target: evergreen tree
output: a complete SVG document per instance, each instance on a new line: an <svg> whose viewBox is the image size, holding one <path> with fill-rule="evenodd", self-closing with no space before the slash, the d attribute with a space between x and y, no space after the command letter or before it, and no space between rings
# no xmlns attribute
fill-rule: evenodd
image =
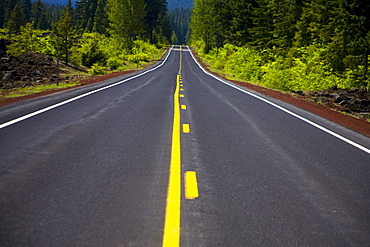
<svg viewBox="0 0 370 247"><path fill-rule="evenodd" d="M107 21L106 6L107 0L98 0L97 4L97 8L96 8L94 20L93 31L96 32L103 34L107 34L107 30L109 26L108 19Z"/></svg>
<svg viewBox="0 0 370 247"><path fill-rule="evenodd" d="M274 24L273 15L270 8L268 6L270 0L256 0L253 10L251 19L252 19L253 24L249 31L251 38L250 45L255 46L261 48L266 48L271 46L272 34L273 29L274 31Z"/></svg>
<svg viewBox="0 0 370 247"><path fill-rule="evenodd" d="M22 0L20 4L21 4L22 11L24 15L25 21L25 22L29 22L31 18L32 4L31 0Z"/></svg>
<svg viewBox="0 0 370 247"><path fill-rule="evenodd" d="M192 12L191 21L190 26L192 30L192 40L196 42L197 41L201 42L202 48L205 53L208 53L212 48L216 46L216 37L218 33L219 24L216 18L218 10L213 0L195 0L194 5ZM219 15L220 18L224 17Z"/></svg>
<svg viewBox="0 0 370 247"><path fill-rule="evenodd" d="M171 43L172 45L176 45L180 43L179 42L175 32L173 30L171 38Z"/></svg>
<svg viewBox="0 0 370 247"><path fill-rule="evenodd" d="M299 47L309 45L313 43L325 45L329 43L334 30L333 31L334 26L330 24L335 16L334 15L334 11L337 1L327 0L313 0L306 3L303 9L302 15L296 26L297 29L295 37L295 46Z"/></svg>
<svg viewBox="0 0 370 247"><path fill-rule="evenodd" d="M8 32L13 34L14 33L18 34L20 33L20 29L25 23L24 13L23 13L21 8L19 4L16 4L10 15L10 17L7 22L6 27L8 30Z"/></svg>
<svg viewBox="0 0 370 247"><path fill-rule="evenodd" d="M169 12L171 20L171 23L172 29L175 33L175 34L178 39L178 44L185 44L187 40L186 37L187 33L189 29L190 19L191 13L191 9L186 9L180 8L182 9L178 9L170 10Z"/></svg>
<svg viewBox="0 0 370 247"><path fill-rule="evenodd" d="M83 33L85 30L88 24L88 20L91 18L90 7L90 1L88 0L79 0L81 1L77 1L75 5L76 7L74 13L75 24L77 29L79 33Z"/></svg>
<svg viewBox="0 0 370 247"><path fill-rule="evenodd" d="M72 48L74 44L74 37L75 31L72 25L71 20L72 22L72 16L67 6L63 11L62 14L60 21L57 22L53 24L53 28L52 33L51 42L56 52L56 55L59 59L64 57L64 61L68 64L71 51Z"/></svg>
<svg viewBox="0 0 370 247"><path fill-rule="evenodd" d="M253 16L253 5L255 5L255 1L241 0L227 0L227 11L228 11L227 15L230 19L228 24L230 27L226 29L226 42L240 46L244 45L251 41L250 36L249 30L253 27L252 14Z"/></svg>
<svg viewBox="0 0 370 247"><path fill-rule="evenodd" d="M108 18L110 21L110 31L113 37L122 41L122 44L125 49L130 50L133 46L133 41L144 33L145 27L144 23L145 13L145 7L144 0L108 0Z"/></svg>
<svg viewBox="0 0 370 247"><path fill-rule="evenodd" d="M151 43L155 43L154 38L154 31L156 27L160 26L161 22L161 21L166 14L167 13L167 9L166 8L167 4L166 0L146 0L144 1L145 5L145 10L146 14L145 19L145 24L147 28L147 35Z"/></svg>
<svg viewBox="0 0 370 247"><path fill-rule="evenodd" d="M35 1L32 6L31 17L31 21L33 22L34 26L35 29L39 29L44 30L48 29L47 17L46 8L45 4L40 0Z"/></svg>
<svg viewBox="0 0 370 247"><path fill-rule="evenodd" d="M273 14L274 29L272 31L272 35L274 39L269 42L278 47L288 48L292 47L296 31L296 24L301 17L303 4L302 0L273 0L269 2L268 6Z"/></svg>

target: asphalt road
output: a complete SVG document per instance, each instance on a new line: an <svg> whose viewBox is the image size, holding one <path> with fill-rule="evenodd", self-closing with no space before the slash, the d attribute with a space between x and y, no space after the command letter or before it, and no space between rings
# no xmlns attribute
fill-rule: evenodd
<svg viewBox="0 0 370 247"><path fill-rule="evenodd" d="M262 95L230 86L204 73L196 63L187 48L172 50L161 66L143 75L127 80L128 75L98 84L0 107L0 246L162 246L166 219L170 221L168 211L168 191L174 146L180 147L181 156L180 187L178 191L181 207L173 212L181 218L179 234L180 246L370 246L370 139L296 107ZM195 171L199 196L190 200L185 197L189 187L185 187L184 174L188 171ZM177 120L181 129L181 141L175 145L173 129ZM176 102L181 106L179 118L174 117ZM183 84L179 85L176 79L180 67ZM189 133L183 133L183 124L187 124ZM34 116L21 118L35 112ZM49 107L62 102L58 107Z"/></svg>

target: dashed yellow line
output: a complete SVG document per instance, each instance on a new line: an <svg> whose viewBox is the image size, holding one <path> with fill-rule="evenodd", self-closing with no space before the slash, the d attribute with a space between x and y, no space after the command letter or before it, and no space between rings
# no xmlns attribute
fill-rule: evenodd
<svg viewBox="0 0 370 247"><path fill-rule="evenodd" d="M183 133L190 133L190 125L188 124L183 124Z"/></svg>
<svg viewBox="0 0 370 247"><path fill-rule="evenodd" d="M199 196L197 180L195 171L187 171L185 174L185 179L184 177L185 185L185 198L188 199L194 199L198 197Z"/></svg>
<svg viewBox="0 0 370 247"><path fill-rule="evenodd" d="M188 109L187 108L187 106L185 105L181 105L181 109L184 110Z"/></svg>

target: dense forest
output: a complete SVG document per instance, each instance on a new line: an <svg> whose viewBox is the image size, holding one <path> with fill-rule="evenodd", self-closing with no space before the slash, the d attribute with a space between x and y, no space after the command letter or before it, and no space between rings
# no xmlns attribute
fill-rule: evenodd
<svg viewBox="0 0 370 247"><path fill-rule="evenodd" d="M189 26L191 13L191 9L187 8L176 8L174 9L169 11L170 16L171 20L171 24L173 31L176 36L177 42L171 42L174 44L186 44L188 39L189 39Z"/></svg>
<svg viewBox="0 0 370 247"><path fill-rule="evenodd" d="M226 73L248 81L283 90L313 90L336 86L341 87L364 87L369 86L368 60L370 44L370 2L366 0L195 0L191 24L192 35L191 44L199 48L202 56L216 68L222 70Z"/></svg>
<svg viewBox="0 0 370 247"><path fill-rule="evenodd" d="M40 0L35 1L27 0L0 0L0 26L2 39L10 42L6 48L8 54L16 55L29 52L37 52L58 57L67 63L72 63L77 66L81 65L86 66L94 70L102 72L102 68L108 67L112 69L120 68L130 62L138 65L144 61L150 61L159 51L158 49L169 44L172 34L170 17L168 13L166 0L136 0L134 4L131 0L79 0L74 3L70 0L66 0L65 6L47 4Z"/></svg>

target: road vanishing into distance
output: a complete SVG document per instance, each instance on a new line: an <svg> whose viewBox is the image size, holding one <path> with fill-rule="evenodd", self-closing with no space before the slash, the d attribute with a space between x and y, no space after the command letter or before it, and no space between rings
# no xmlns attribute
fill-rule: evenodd
<svg viewBox="0 0 370 247"><path fill-rule="evenodd" d="M0 246L128 246L327 246L370 246L370 139L299 108L245 89L209 75L197 63L187 47L173 47L161 61L150 69L119 77L100 83L0 107Z"/></svg>

